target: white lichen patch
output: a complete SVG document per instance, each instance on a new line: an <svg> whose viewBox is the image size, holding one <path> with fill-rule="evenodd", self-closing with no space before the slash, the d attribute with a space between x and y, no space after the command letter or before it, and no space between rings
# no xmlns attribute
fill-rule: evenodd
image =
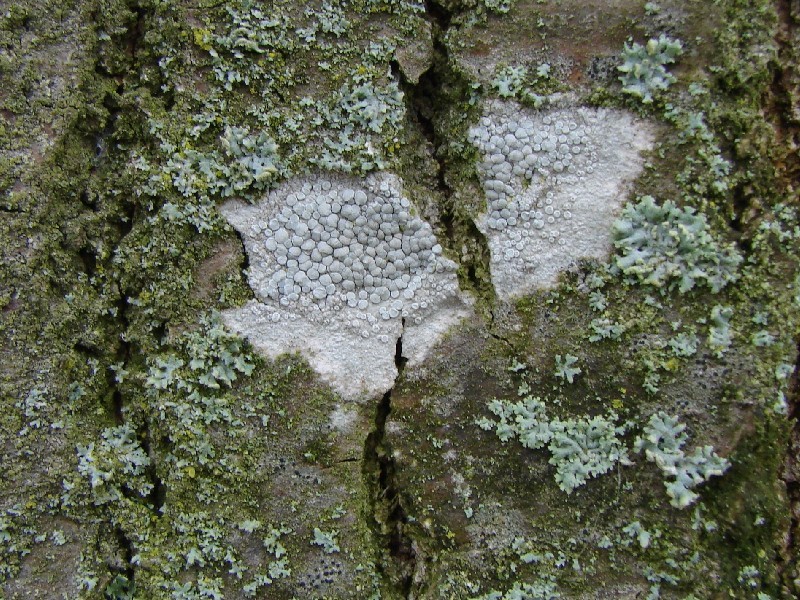
<svg viewBox="0 0 800 600"><path fill-rule="evenodd" d="M331 412L329 416L329 425L332 430L342 433L350 433L358 421L359 412L351 408L346 408L338 404L334 411Z"/></svg>
<svg viewBox="0 0 800 600"><path fill-rule="evenodd" d="M624 111L571 106L538 111L527 109L513 102L493 101L488 103L481 121L470 130L470 139L480 151L482 160L477 166L489 208L476 222L490 243L492 280L498 296L504 299L522 295L535 289L555 285L559 273L581 258L606 259L612 244L612 225L625 197L626 185L638 175L643 163L642 152L651 147L654 135L651 127Z"/></svg>
<svg viewBox="0 0 800 600"><path fill-rule="evenodd" d="M329 175L295 179L280 186L255 206L232 200L222 206L222 213L242 235L249 259L248 280L257 297L243 307L224 313L226 323L269 356L296 351L305 356L313 368L344 398L363 401L390 388L397 374L395 359L397 339L403 335L403 355L412 365L420 362L443 332L469 313L468 303L459 291L453 262L445 258L429 224L417 217L410 201L402 194L400 178L386 173L372 174L364 180Z"/></svg>

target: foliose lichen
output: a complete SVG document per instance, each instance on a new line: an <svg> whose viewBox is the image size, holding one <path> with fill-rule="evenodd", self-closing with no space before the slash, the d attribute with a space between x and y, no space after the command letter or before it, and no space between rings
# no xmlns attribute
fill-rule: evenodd
<svg viewBox="0 0 800 600"><path fill-rule="evenodd" d="M614 244L619 253L614 259L614 266L629 280L667 290L677 289L683 294L699 283L706 285L715 293L738 278L737 269L742 261L742 257L732 244L721 243L712 236L704 215L698 213L691 207L680 208L669 199L659 206L653 196L642 196L637 203L626 205L613 228Z"/></svg>
<svg viewBox="0 0 800 600"><path fill-rule="evenodd" d="M661 412L652 415L644 429L642 436L637 437L634 443L634 450L638 453L643 451L648 460L655 463L663 473L674 480L665 482L665 486L672 505L678 508L684 508L695 502L699 496L693 489L713 476L720 476L729 468L730 463L715 453L712 446L708 445L695 449L693 454L687 455L682 448L688 440L686 433L686 425L678 421L677 417Z"/></svg>
<svg viewBox="0 0 800 600"><path fill-rule="evenodd" d="M557 592L557 587L551 582L537 582L532 584L516 582L505 592L493 591L475 598L472 600L554 600L561 598L561 594Z"/></svg>
<svg viewBox="0 0 800 600"><path fill-rule="evenodd" d="M668 88L675 81L675 77L666 71L665 65L672 64L683 51L681 40L674 40L662 34L658 39L651 39L643 46L637 43L625 44L622 54L623 64L617 68L623 75L619 78L623 85L623 92L630 94L639 98L645 103L652 103L653 95Z"/></svg>
<svg viewBox="0 0 800 600"><path fill-rule="evenodd" d="M77 449L78 459L78 472L89 480L93 504L98 505L121 501L124 493L134 492L145 498L152 490L152 484L146 476L146 471L150 464L150 459L136 437L136 433L129 423L111 428L106 428L102 433L102 440L98 443L91 442L85 446L79 445Z"/></svg>
<svg viewBox="0 0 800 600"><path fill-rule="evenodd" d="M587 480L608 472L618 463L629 464L627 450L619 437L625 432L625 426L615 425L618 416L612 412L607 417L599 416L570 419L548 418L545 403L540 397L527 396L516 402L494 399L488 403L488 408L500 421L481 418L477 423L482 429L495 431L499 439L504 442L516 438L526 448L536 450L546 446L551 454L550 464L556 467L555 479L561 489L568 493L585 484Z"/></svg>

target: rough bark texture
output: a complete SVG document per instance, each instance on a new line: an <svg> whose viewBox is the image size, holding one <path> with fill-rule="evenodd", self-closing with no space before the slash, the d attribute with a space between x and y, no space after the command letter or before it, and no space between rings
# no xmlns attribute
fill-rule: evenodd
<svg viewBox="0 0 800 600"><path fill-rule="evenodd" d="M800 3L793 0L327 0L320 2L230 0L0 0L0 519L0 598L682 598L792 598L800 596L800 395L797 365L800 311L798 192L800 127ZM352 199L352 221L329 246L322 196L327 217ZM252 204L276 221L230 218Z"/></svg>

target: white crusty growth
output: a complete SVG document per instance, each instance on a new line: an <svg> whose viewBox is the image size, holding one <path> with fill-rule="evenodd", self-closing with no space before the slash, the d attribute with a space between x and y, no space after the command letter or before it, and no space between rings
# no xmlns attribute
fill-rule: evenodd
<svg viewBox="0 0 800 600"><path fill-rule="evenodd" d="M404 356L413 362L421 360L440 334L468 312L458 289L454 263L445 258L429 224L416 216L409 200L402 193L399 178L383 173L368 176L362 183L352 178L329 176L294 180L281 186L255 206L232 200L222 207L223 214L242 235L249 258L248 280L257 298L245 306L225 313L226 322L271 356L296 350L306 356L313 367L342 395L351 399L368 397L390 388L396 375L394 360L396 339L404 335Z"/></svg>
<svg viewBox="0 0 800 600"><path fill-rule="evenodd" d="M501 298L519 296L538 288L555 285L559 272L580 258L604 259L610 251L612 225L625 196L625 185L639 173L643 162L641 153L652 145L653 133L645 123L622 111L579 107L554 108L546 111L532 111L512 102L491 101L478 124L470 130L470 140L479 149L482 159L478 166L489 210L478 220L478 226L488 238L491 254L491 272L496 291Z"/></svg>

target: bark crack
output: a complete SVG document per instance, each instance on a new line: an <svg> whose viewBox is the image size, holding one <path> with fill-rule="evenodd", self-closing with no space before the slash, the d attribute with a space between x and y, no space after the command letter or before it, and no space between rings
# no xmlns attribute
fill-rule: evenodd
<svg viewBox="0 0 800 600"><path fill-rule="evenodd" d="M776 0L776 10L778 21L776 41L778 46L778 54L780 61L779 68L773 83L778 86L784 94L796 91L798 74L798 67L792 58L797 52L798 31L800 27L800 8L795 0ZM790 126L797 133L796 129L800 118L797 107L788 102L780 115L784 123Z"/></svg>
<svg viewBox="0 0 800 600"><path fill-rule="evenodd" d="M408 112L429 146L429 153L436 166L435 189L431 190L440 200L440 218L444 235L441 242L460 266L458 273L461 288L470 292L487 305L494 304L495 294L490 275L490 255L488 241L463 206L476 202L465 203L460 196L464 191L455 187L452 182L463 180L466 174L475 172L471 159L453 150L450 145L463 117L474 90L468 77L459 70L451 58L446 39L449 30L460 13L454 12L436 0L426 0L425 5L426 15L432 27L432 59L430 67L420 75L418 82L414 84L405 79L401 71L396 68L405 97Z"/></svg>
<svg viewBox="0 0 800 600"><path fill-rule="evenodd" d="M142 59L140 51L146 42L150 12L141 3L134 2L129 7L131 14L127 22L127 29L110 42L111 47L125 56L128 60L108 63L109 53L99 47L95 59L95 72L97 77L116 82L114 90L106 93L102 104L106 112L104 123L92 132L95 151L92 173L101 173L103 164L114 164L116 150L122 147L110 142L119 134L119 118L125 109L122 100L128 91L141 83L137 80L138 66ZM110 320L117 337L115 345L102 353L109 364L107 385L110 391L109 413L115 425L123 425L131 420L130 407L131 398L124 382L128 367L136 361L137 348L128 340L131 329L129 295L120 273L106 264L103 271L113 274L110 288L115 290ZM138 492L122 487L124 495L149 507L156 516L160 516L166 499L166 487L158 474L158 452L153 438L148 415L135 424L137 440L150 459L147 475L152 487L147 497L141 497ZM122 564L107 564L112 578L105 591L106 596L125 597L134 592L137 567L133 560L136 550L134 542L122 522L113 528ZM116 249L133 229L137 219L137 206L135 200L120 198L110 218L114 220L115 234L111 243ZM99 270L98 257L90 244L77 250L77 256L85 274L92 276ZM84 189L79 197L85 211L98 212L101 206L90 194L88 189ZM95 25L101 30L104 26L102 13L94 13Z"/></svg>
<svg viewBox="0 0 800 600"><path fill-rule="evenodd" d="M490 255L488 241L480 231L464 206L469 205L460 195L466 193L452 184L463 179L465 173L474 173L473 159L455 153L449 146L460 127L464 127L463 114L474 90L468 77L459 71L451 59L446 40L447 34L459 15L437 0L425 0L426 16L432 27L432 60L428 69L420 75L417 83L409 82L396 62L392 66L406 98L406 106L412 126L416 126L426 142L428 154L435 164L436 171L431 192L437 199L443 236L441 242L459 265L459 281L461 288L471 293L486 306L492 306L496 298L490 275ZM386 436L387 424L392 411L392 398L406 363L402 348L403 338L402 332L396 341L395 363L398 373L393 386L383 396L377 407L373 428L365 441L362 470L370 501L369 522L380 550L377 568L393 597L415 598L420 596L424 582L425 565L420 546L413 537L398 478L398 466L390 443Z"/></svg>
<svg viewBox="0 0 800 600"><path fill-rule="evenodd" d="M122 594L132 594L135 590L135 570L133 566L133 546L131 540L125 533L121 527L117 526L114 531L115 536L121 552L123 564L120 571L112 580L106 590L106 597L126 597Z"/></svg>
<svg viewBox="0 0 800 600"><path fill-rule="evenodd" d="M496 316L494 311L490 311L489 316L490 314L491 324L488 330L489 335L494 339L503 343L516 355L516 349L512 341L505 337L497 333L495 333L494 329L496 326Z"/></svg>
<svg viewBox="0 0 800 600"><path fill-rule="evenodd" d="M783 555L779 570L784 588L791 594L796 595L800 594L800 343L797 344L798 357L792 377L787 401L789 406L788 417L791 426L781 478L783 480L788 498L790 523L785 536Z"/></svg>
<svg viewBox="0 0 800 600"><path fill-rule="evenodd" d="M413 598L414 575L417 569L417 547L407 528L409 521L403 502L397 479L397 466L391 445L386 438L387 421L392 409L391 402L393 391L401 377L407 360L402 353L402 331L396 342L395 363L398 373L394 386L385 392L377 407L373 430L367 437L365 444L362 471L370 496L370 524L380 549L376 568L394 595L404 598Z"/></svg>
<svg viewBox="0 0 800 600"><path fill-rule="evenodd" d="M800 72L797 65L800 58L800 8L795 0L777 0L775 5L778 19L776 31L777 59L772 70L773 77L770 87L767 102L767 111L776 134L778 148L783 148L785 152L778 161L778 172L790 191L795 191L800 174L800 112L797 102L800 91Z"/></svg>
<svg viewBox="0 0 800 600"><path fill-rule="evenodd" d="M773 77L768 96L766 110L775 131L777 146L784 151L777 161L779 178L786 187L787 196L791 196L797 193L797 183L800 178L800 112L797 101L800 96L800 72L797 65L800 58L800 4L795 0L776 0L775 8L778 19L776 31L777 59L773 68ZM792 597L800 595L800 340L797 345L798 357L787 397L790 431L781 478L785 486L790 508L790 522L785 537L783 555L779 569L784 590Z"/></svg>

